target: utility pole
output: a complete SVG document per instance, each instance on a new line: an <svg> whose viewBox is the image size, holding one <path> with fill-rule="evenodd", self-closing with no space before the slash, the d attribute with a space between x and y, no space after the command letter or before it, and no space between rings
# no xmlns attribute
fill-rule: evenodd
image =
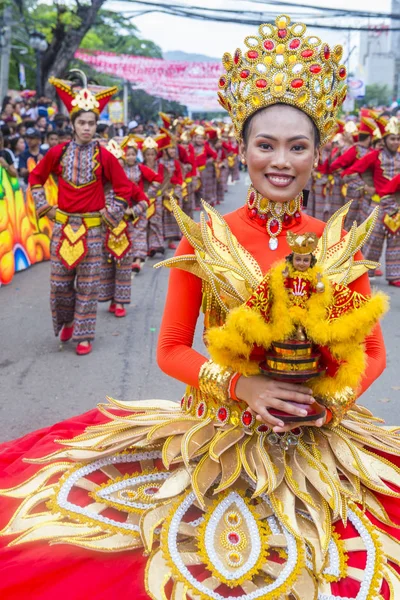
<svg viewBox="0 0 400 600"><path fill-rule="evenodd" d="M124 82L123 91L123 114L124 124L128 126L128 113L129 93L129 83L126 79Z"/></svg>
<svg viewBox="0 0 400 600"><path fill-rule="evenodd" d="M1 53L0 62L0 102L2 102L8 91L9 72L11 52L11 37L12 9L11 5L8 4L4 6L0 34L0 49Z"/></svg>

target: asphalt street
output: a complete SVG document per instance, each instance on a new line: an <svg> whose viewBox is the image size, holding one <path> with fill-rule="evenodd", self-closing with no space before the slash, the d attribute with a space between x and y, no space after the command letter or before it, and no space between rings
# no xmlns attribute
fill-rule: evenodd
<svg viewBox="0 0 400 600"><path fill-rule="evenodd" d="M156 364L156 345L168 282L168 269L152 269L157 260L149 260L140 274L132 279L132 302L126 318L118 319L107 311L107 305L99 304L97 329L93 352L89 356L77 357L73 344L69 343L61 347L52 330L49 305L49 263L42 263L16 275L11 284L0 288L0 441L16 438L29 432L91 409L107 395L124 400L159 398L180 400L185 386L163 374ZM383 327L387 349L387 369L359 401L385 419L388 424L400 424L400 416L397 410L400 400L400 290L388 287L385 279L375 279L374 285L390 294L391 310L384 320ZM246 194L245 183L230 187L221 211L228 212L242 205ZM202 325L200 319L195 344L197 349L202 349Z"/></svg>

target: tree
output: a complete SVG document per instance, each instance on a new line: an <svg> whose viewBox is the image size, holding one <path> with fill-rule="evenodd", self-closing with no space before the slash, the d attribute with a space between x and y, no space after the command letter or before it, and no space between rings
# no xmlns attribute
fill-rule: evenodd
<svg viewBox="0 0 400 600"><path fill-rule="evenodd" d="M365 97L362 102L370 106L389 105L391 101L392 93L388 86L389 85L374 84L366 86L366 92Z"/></svg>
<svg viewBox="0 0 400 600"><path fill-rule="evenodd" d="M99 73L73 57L79 47L87 49L111 51L121 53L158 58L162 57L161 49L153 41L140 38L137 27L122 14L100 8L106 0L73 0L49 4L34 0L14 0L14 47L23 44L23 53L18 47L14 48L10 72L10 87L18 90L18 63L25 64L28 87L34 88L36 73L35 55L29 45L29 32L36 30L44 34L49 45L48 50L43 54L42 75L46 96L54 97L54 88L46 82L50 76L65 77L69 69L75 67L83 69L91 79L100 85L114 85L120 82L109 75ZM131 105L132 114L140 113L148 118L154 118L157 113L157 106L161 101L162 110L167 112L171 111L182 112L183 108L180 104L158 100L141 90L137 90L132 94Z"/></svg>
<svg viewBox="0 0 400 600"><path fill-rule="evenodd" d="M38 3L34 0L16 0L15 4L18 12L20 21L24 24L25 32L28 38L30 29L36 29L45 34L48 44L47 50L42 53L42 83L46 96L54 96L53 88L47 83L50 76L61 77L66 71L68 66L85 35L89 31L96 19L97 15L105 0L88 0L84 2L77 0L66 3L60 2L50 5Z"/></svg>

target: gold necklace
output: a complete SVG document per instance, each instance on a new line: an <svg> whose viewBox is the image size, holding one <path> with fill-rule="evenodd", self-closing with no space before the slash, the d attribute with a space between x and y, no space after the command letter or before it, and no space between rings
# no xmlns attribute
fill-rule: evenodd
<svg viewBox="0 0 400 600"><path fill-rule="evenodd" d="M255 220L266 227L266 231L270 237L269 242L269 248L275 251L278 247L278 237L283 228L287 228L294 223L300 223L301 219L301 211L303 200L303 193L301 193L292 200L282 203L274 202L264 197L251 185L249 188L247 196L247 206L250 218Z"/></svg>

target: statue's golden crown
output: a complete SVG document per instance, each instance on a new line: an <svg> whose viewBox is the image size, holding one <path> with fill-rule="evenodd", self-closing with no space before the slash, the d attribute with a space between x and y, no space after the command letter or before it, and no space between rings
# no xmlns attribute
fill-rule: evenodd
<svg viewBox="0 0 400 600"><path fill-rule="evenodd" d="M319 240L318 236L312 232L301 234L295 234L289 231L288 230L287 237L287 242L293 252L297 254L310 254L317 248Z"/></svg>
<svg viewBox="0 0 400 600"><path fill-rule="evenodd" d="M343 52L342 46L338 45L332 49L315 36L306 36L306 25L299 23L291 24L290 16L282 15L276 18L276 25L263 24L258 27L258 35L247 36L244 41L247 49L244 53L238 48L233 55L225 53L222 60L226 73L219 78L219 102L229 113L234 124L237 138L241 139L242 128L247 118L260 109L278 103L288 104L299 108L311 117L320 132L321 144L325 143L336 132L336 118L346 94L346 83L347 72L344 65L340 64Z"/></svg>

